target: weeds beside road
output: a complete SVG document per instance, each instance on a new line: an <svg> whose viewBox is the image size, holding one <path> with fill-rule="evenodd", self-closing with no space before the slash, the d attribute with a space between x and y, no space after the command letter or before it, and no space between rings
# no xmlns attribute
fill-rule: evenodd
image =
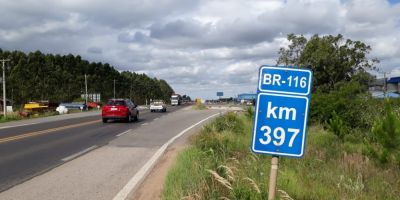
<svg viewBox="0 0 400 200"><path fill-rule="evenodd" d="M18 113L9 113L8 112L7 117L1 116L0 119L0 123L14 121L37 118L46 117L52 116L59 115L58 112L46 112L44 113L39 114L28 116L30 117L24 117L22 116Z"/></svg>
<svg viewBox="0 0 400 200"><path fill-rule="evenodd" d="M199 134L192 138L193 146L179 154L175 167L169 172L164 188L163 199L266 199L271 157L266 155L253 154L250 149L251 143L252 128L251 109L243 115L237 115L232 112L218 118L213 122L205 127ZM357 137L346 137L345 141L333 133L324 129L321 125L315 124L309 128L307 135L307 143L305 157L298 159L281 157L279 165L278 186L278 196L283 199L400 199L400 173L399 166L394 163L379 164L368 153L369 143Z"/></svg>

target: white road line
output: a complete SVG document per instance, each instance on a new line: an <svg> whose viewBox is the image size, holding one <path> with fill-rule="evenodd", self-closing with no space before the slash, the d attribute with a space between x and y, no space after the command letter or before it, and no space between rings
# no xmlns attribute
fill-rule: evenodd
<svg viewBox="0 0 400 200"><path fill-rule="evenodd" d="M131 129L128 130L123 132L116 135L116 137L119 137L131 131Z"/></svg>
<svg viewBox="0 0 400 200"><path fill-rule="evenodd" d="M218 115L219 113L212 115L198 122L187 128L172 138L168 141L161 147L157 150L157 151L145 164L129 181L118 193L113 199L114 200L125 200L130 192L135 188L138 183L149 173L149 171L153 166L156 162L162 155L170 144L172 143L178 138L184 134L191 129L205 121L213 117Z"/></svg>
<svg viewBox="0 0 400 200"><path fill-rule="evenodd" d="M86 153L98 147L99 146L95 145L93 146L92 146L86 149L72 155L64 158L62 159L61 160L65 162L68 161L69 161Z"/></svg>
<svg viewBox="0 0 400 200"><path fill-rule="evenodd" d="M158 117L153 120L155 121L159 119L159 118Z"/></svg>
<svg viewBox="0 0 400 200"><path fill-rule="evenodd" d="M6 126L0 127L0 129L4 129L9 128L17 127L30 125L39 124L37 123L30 123L26 124L23 124L11 126Z"/></svg>
<svg viewBox="0 0 400 200"><path fill-rule="evenodd" d="M142 123L144 124L140 124L143 126L148 125L148 123Z"/></svg>

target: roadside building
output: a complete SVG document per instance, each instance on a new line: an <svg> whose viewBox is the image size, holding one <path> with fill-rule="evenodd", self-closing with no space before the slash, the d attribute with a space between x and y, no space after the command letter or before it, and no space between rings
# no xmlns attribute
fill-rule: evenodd
<svg viewBox="0 0 400 200"><path fill-rule="evenodd" d="M374 98L400 98L400 77L391 77L391 78L385 81L385 79L381 78L382 79L377 79L371 83L370 83L369 87L369 91Z"/></svg>
<svg viewBox="0 0 400 200"><path fill-rule="evenodd" d="M390 92L395 92L400 93L400 89L399 85L400 81L400 77L393 77L386 81L387 85L387 91Z"/></svg>
<svg viewBox="0 0 400 200"><path fill-rule="evenodd" d="M7 99L6 100L6 106L7 112L12 112L12 105L11 107L12 103L11 100ZM3 104L3 99L1 96L0 99L1 97L0 102L0 112L3 113L3 108L4 102Z"/></svg>
<svg viewBox="0 0 400 200"><path fill-rule="evenodd" d="M383 78L379 78L381 79L376 79L370 83L369 84L369 90L370 92L379 91L384 91L385 87L385 79Z"/></svg>
<svg viewBox="0 0 400 200"><path fill-rule="evenodd" d="M239 103L240 102L242 104L253 104L256 98L256 94L248 93L242 93L244 94L239 94L237 99Z"/></svg>

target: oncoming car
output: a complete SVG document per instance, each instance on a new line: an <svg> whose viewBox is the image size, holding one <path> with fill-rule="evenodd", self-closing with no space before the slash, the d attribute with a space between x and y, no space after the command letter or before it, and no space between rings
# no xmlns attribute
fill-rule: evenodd
<svg viewBox="0 0 400 200"><path fill-rule="evenodd" d="M165 103L163 102L165 101L159 100L154 100L150 105L150 111L153 112L159 111L164 112L166 112L167 107Z"/></svg>
<svg viewBox="0 0 400 200"><path fill-rule="evenodd" d="M131 100L127 99L110 99L107 103L102 109L102 119L103 123L106 123L109 119L118 120L124 120L128 122L135 121L137 121L139 117L139 112L137 109L137 105L132 102Z"/></svg>

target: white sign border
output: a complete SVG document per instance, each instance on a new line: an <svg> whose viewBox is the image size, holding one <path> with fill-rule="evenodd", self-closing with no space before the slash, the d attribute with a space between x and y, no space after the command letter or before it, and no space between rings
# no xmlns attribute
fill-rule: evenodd
<svg viewBox="0 0 400 200"><path fill-rule="evenodd" d="M303 95L307 96L310 94L311 84L312 71L310 70L304 69L300 69L284 67L277 67L265 65L262 65L259 70L259 78L258 89L260 92L273 93L287 94L298 95ZM272 90L265 90L261 89L262 81L262 70L266 68L281 70L296 71L300 71L305 72L309 74L308 81L308 86L307 93L289 92L280 91Z"/></svg>
<svg viewBox="0 0 400 200"><path fill-rule="evenodd" d="M267 93L259 93L257 96L257 104L255 112L255 118L253 128L253 133L252 148L251 148L253 152L258 153L274 155L288 156L291 157L297 157L299 158L304 156L305 143L306 135L306 130L308 118L309 110L308 111L309 101L309 97L307 96L286 95L283 94ZM256 129L258 121L258 115L259 111L260 99L261 95L265 95L282 97L295 98L306 99L306 106L305 110L306 112L304 116L303 132L302 145L300 154L291 154L275 152L256 150L255 147L256 134L257 130Z"/></svg>

